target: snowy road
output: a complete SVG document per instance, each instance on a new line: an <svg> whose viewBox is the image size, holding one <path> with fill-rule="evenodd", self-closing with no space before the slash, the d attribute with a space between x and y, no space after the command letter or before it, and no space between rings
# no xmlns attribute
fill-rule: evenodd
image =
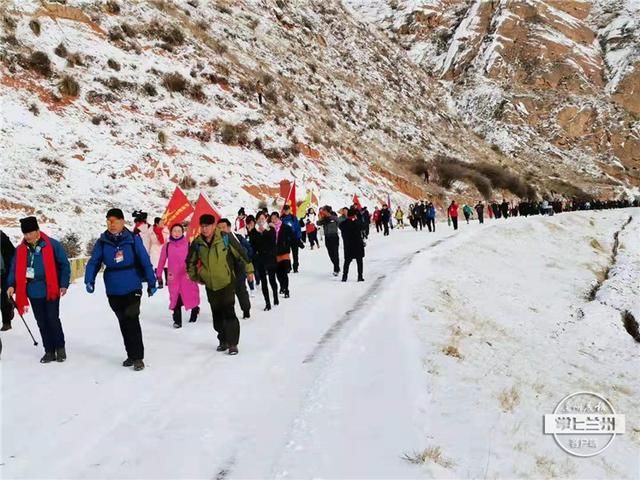
<svg viewBox="0 0 640 480"><path fill-rule="evenodd" d="M499 433L498 446L482 449L483 430L464 433L467 420L450 421L462 411L482 425L513 414L497 410L492 376L517 375L501 364L500 341L505 341L504 353L513 358L523 345L531 347L526 331L522 339L489 333L487 318L471 339L455 341L469 358L457 360L441 353L453 314L478 321L470 311L487 305L470 290L519 281L524 272L514 258L504 258L503 250L536 248L547 228L570 233L566 225L577 219L576 236L589 226L586 217L563 215L551 218L517 219L463 227L456 233L442 224L436 234L395 231L389 239L374 234L365 259L365 283L341 283L329 275L330 265L325 249L301 252L301 273L292 276L291 297L270 312L263 312L261 293L255 297L251 320L243 320L239 357L215 353L216 342L206 304L198 322L173 330L165 290L142 304L147 369L137 374L120 366L124 353L116 320L108 308L101 285L92 297L78 284L71 289L61 308L69 358L65 364L39 365L40 350L33 347L21 323L3 337L2 382L2 478L368 478L479 477L489 468L489 457L503 456L491 476L520 476L505 459L513 445L510 431ZM412 465L401 457L431 444L441 445L447 458L430 465ZM604 245L627 212L600 213L592 233ZM532 276L547 270L551 289L556 269L549 259L539 263L525 255ZM476 407L486 393L496 411L483 416ZM484 315L526 307L518 301L506 302ZM447 299L456 287L463 308L459 311ZM567 255L559 245L577 248L558 233L557 256ZM488 356L483 347L489 338L496 351ZM460 446L460 435L481 441ZM547 449L556 451L552 441L538 436ZM517 232L530 234L532 245L521 239ZM537 405L526 405L537 414L545 413ZM537 416L527 428L539 428Z"/></svg>
<svg viewBox="0 0 640 480"><path fill-rule="evenodd" d="M415 476L415 469L401 461L402 440L410 447L415 441L405 436L419 387L410 385L421 359L406 348L412 336L402 314L411 294L405 277L412 256L451 235L449 228L434 234L395 231L391 238L375 237L369 244L365 266L365 283L342 284L328 274L330 265L325 249L301 252L301 273L292 277L292 297L270 312L262 312L262 295L256 296L251 319L243 322L239 357L232 358L214 351L216 343L207 306L197 323L173 330L165 291L142 304L147 370L137 375L120 367L124 352L116 320L110 312L100 285L91 297L76 283L61 305L69 358L65 364L38 365L40 351L31 346L23 326L17 322L4 340L2 367L2 421L3 473L6 478L128 478L303 477L312 475ZM456 242L479 229L460 232ZM33 329L36 323L27 317Z"/></svg>

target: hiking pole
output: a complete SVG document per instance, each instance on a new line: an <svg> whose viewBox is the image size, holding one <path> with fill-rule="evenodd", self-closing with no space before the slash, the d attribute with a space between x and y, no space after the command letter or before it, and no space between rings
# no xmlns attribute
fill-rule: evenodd
<svg viewBox="0 0 640 480"><path fill-rule="evenodd" d="M13 307L17 312L19 316L22 320L34 343L34 346L38 346L38 342L35 339L29 327L24 318L17 309L17 307L14 302L12 298L9 299Z"/></svg>

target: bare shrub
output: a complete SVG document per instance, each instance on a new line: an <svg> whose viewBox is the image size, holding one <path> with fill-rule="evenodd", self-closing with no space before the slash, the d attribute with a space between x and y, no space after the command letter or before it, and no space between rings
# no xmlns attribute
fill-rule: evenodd
<svg viewBox="0 0 640 480"><path fill-rule="evenodd" d="M36 116L38 116L40 112L38 106L34 103L32 103L29 107L29 111L32 113Z"/></svg>
<svg viewBox="0 0 640 480"><path fill-rule="evenodd" d="M165 74L163 78L163 86L168 90L172 92L183 92L187 89L188 83L186 79L180 74L176 72L173 73Z"/></svg>
<svg viewBox="0 0 640 480"><path fill-rule="evenodd" d="M72 53L67 55L67 64L69 67L80 66L84 66L84 61L82 57L79 53Z"/></svg>
<svg viewBox="0 0 640 480"><path fill-rule="evenodd" d="M29 26L33 33L37 36L39 36L41 32L41 26L39 21L35 19L33 19L29 22Z"/></svg>
<svg viewBox="0 0 640 480"><path fill-rule="evenodd" d="M50 76L52 72L51 67L51 62L48 56L45 52L40 51L32 52L28 60L28 66L33 70L45 76Z"/></svg>
<svg viewBox="0 0 640 480"><path fill-rule="evenodd" d="M210 187L217 187L219 184L215 177L211 177L213 176L209 177L207 181L207 185Z"/></svg>
<svg viewBox="0 0 640 480"><path fill-rule="evenodd" d="M121 69L120 64L116 61L112 59L109 59L107 63L108 67L116 71L120 71Z"/></svg>
<svg viewBox="0 0 640 480"><path fill-rule="evenodd" d="M121 12L121 8L119 4L116 0L109 0L105 3L104 8L107 13L108 13L116 15L120 13Z"/></svg>
<svg viewBox="0 0 640 480"><path fill-rule="evenodd" d="M531 185L525 182L519 177L513 173L507 170L503 167L482 162L473 164L473 168L482 174L490 180L492 187L497 188L506 189L521 198L527 198L532 199L536 197L536 191Z"/></svg>
<svg viewBox="0 0 640 480"><path fill-rule="evenodd" d="M166 144L167 140L167 135L164 131L160 131L159 133L158 131L158 140L162 145Z"/></svg>
<svg viewBox="0 0 640 480"><path fill-rule="evenodd" d="M518 390L514 386L509 390L504 390L500 393L498 397L499 403L501 407L504 412L509 412L513 411L516 406L520 403L520 398Z"/></svg>
<svg viewBox="0 0 640 480"><path fill-rule="evenodd" d="M54 52L57 56L62 58L66 58L68 54L68 52L66 48L63 43L60 43L54 50Z"/></svg>
<svg viewBox="0 0 640 480"><path fill-rule="evenodd" d="M410 463L418 465L423 465L429 462L437 464L445 468L450 468L454 466L454 463L443 455L440 447L430 447L418 452L414 452L410 454L404 454L402 458Z"/></svg>
<svg viewBox="0 0 640 480"><path fill-rule="evenodd" d="M98 238L94 238L87 242L85 249L85 255L87 256L91 256L98 240Z"/></svg>
<svg viewBox="0 0 640 480"><path fill-rule="evenodd" d="M69 75L65 75L61 80L58 85L60 93L66 96L77 97L80 92L80 87L77 81Z"/></svg>
<svg viewBox="0 0 640 480"><path fill-rule="evenodd" d="M149 96L155 96L157 95L157 91L156 87L152 84L148 82L142 86L144 92Z"/></svg>
<svg viewBox="0 0 640 480"><path fill-rule="evenodd" d="M195 100L201 103L205 102L207 99L207 97L203 90L203 88L201 84L194 84L190 87L189 92L189 96Z"/></svg>
<svg viewBox="0 0 640 480"><path fill-rule="evenodd" d="M245 125L241 124L236 125L228 123L224 123L220 131L220 136L221 140L224 144L233 146L238 145L245 146L249 143L247 133L248 129Z"/></svg>
<svg viewBox="0 0 640 480"><path fill-rule="evenodd" d="M75 232L68 232L60 239L60 243L64 250L68 258L75 258L80 255L82 250L80 242L79 237Z"/></svg>
<svg viewBox="0 0 640 480"><path fill-rule="evenodd" d="M195 188L197 185L197 183L195 179L189 175L186 175L180 180L179 185L182 189L187 190Z"/></svg>
<svg viewBox="0 0 640 480"><path fill-rule="evenodd" d="M121 23L120 27L125 35L128 37L132 38L136 37L138 32L137 32L136 28L132 26L127 23Z"/></svg>

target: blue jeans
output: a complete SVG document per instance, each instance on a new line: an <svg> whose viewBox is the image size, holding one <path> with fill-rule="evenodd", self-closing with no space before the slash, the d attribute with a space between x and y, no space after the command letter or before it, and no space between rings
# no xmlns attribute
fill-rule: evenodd
<svg viewBox="0 0 640 480"><path fill-rule="evenodd" d="M49 301L44 298L37 299L35 298L29 298L31 307L39 328L45 352L52 353L61 348L65 348L65 340L61 322L59 316L59 311L60 299Z"/></svg>

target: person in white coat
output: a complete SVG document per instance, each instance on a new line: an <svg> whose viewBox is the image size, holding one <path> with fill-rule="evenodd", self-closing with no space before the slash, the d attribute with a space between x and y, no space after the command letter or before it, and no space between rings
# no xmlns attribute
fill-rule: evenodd
<svg viewBox="0 0 640 480"><path fill-rule="evenodd" d="M157 270L159 263L162 249L169 238L169 233L162 220L159 216L154 219L154 224L149 234L150 242L149 256L153 267ZM164 283L162 277L158 277L158 287L162 288ZM164 268L165 280L167 277L167 270Z"/></svg>
<svg viewBox="0 0 640 480"><path fill-rule="evenodd" d="M134 211L133 214L135 225L133 231L133 235L139 235L145 248L147 252L150 253L151 243L151 226L147 222L148 213L141 211Z"/></svg>

